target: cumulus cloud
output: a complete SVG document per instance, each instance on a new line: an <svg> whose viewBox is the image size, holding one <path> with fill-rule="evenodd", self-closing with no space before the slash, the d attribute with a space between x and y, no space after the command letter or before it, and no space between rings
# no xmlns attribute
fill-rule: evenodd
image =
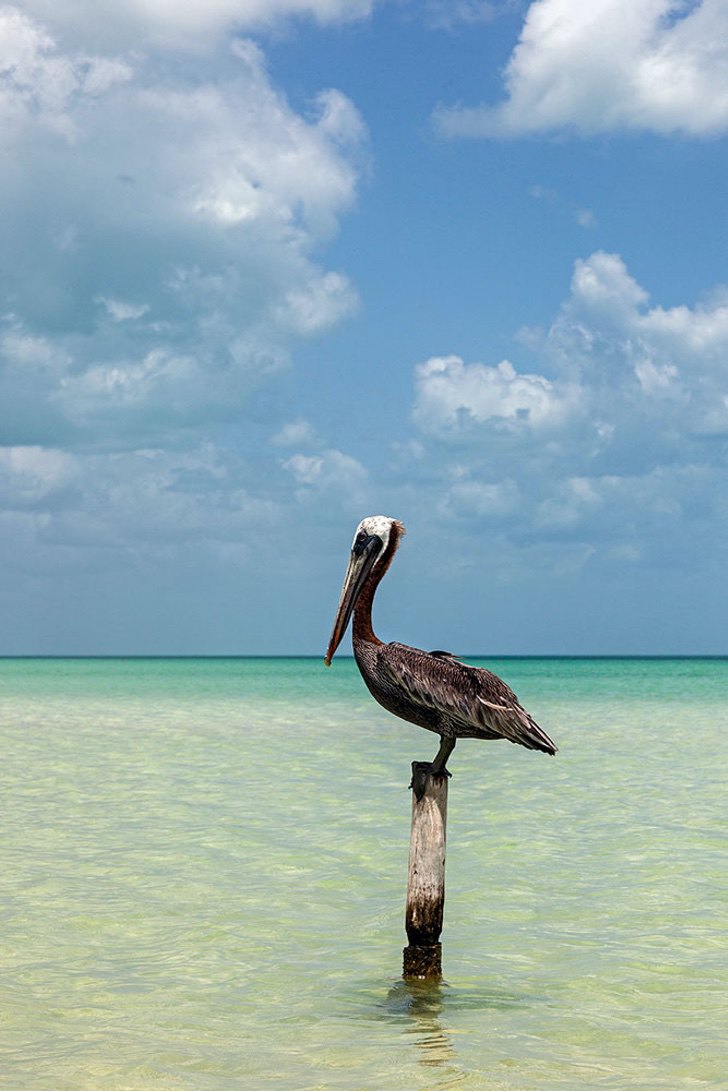
<svg viewBox="0 0 728 1091"><path fill-rule="evenodd" d="M676 0L595 0L587 4L574 0L536 0L529 7L519 41L505 69L506 100L496 105L440 107L435 115L438 128L449 136L493 137L566 130L584 135L627 130L706 136L721 134L728 129L728 9L723 0L702 0L690 6Z"/></svg>
<svg viewBox="0 0 728 1091"><path fill-rule="evenodd" d="M302 418L288 422L270 438L273 445L283 447L315 447L321 445L320 438L311 423Z"/></svg>
<svg viewBox="0 0 728 1091"><path fill-rule="evenodd" d="M519 511L521 495L517 482L509 478L498 481L473 480L468 471L463 467L458 467L453 474L454 481L444 494L438 505L438 510L441 515L454 520L467 520L476 519L481 524L496 523L501 524Z"/></svg>
<svg viewBox="0 0 728 1091"><path fill-rule="evenodd" d="M95 58L64 51L47 29L12 7L0 11L5 31L1 112L9 122L3 134L9 149L0 172L0 200L16 212L0 224L0 289L5 332L0 332L0 387L16 410L6 418L7 442L54 445L60 442L155 443L178 427L190 430L233 418L256 388L287 366L291 344L326 330L357 308L357 292L343 272L321 268L313 254L332 237L355 197L366 130L353 104L335 89L322 90L304 117L271 82L261 48L249 41L234 41L225 72L185 83L172 79L150 59Z"/></svg>
<svg viewBox="0 0 728 1091"><path fill-rule="evenodd" d="M49 496L68 486L76 475L75 459L62 450L25 446L0 447L0 501L5 511L30 509L44 506Z"/></svg>
<svg viewBox="0 0 728 1091"><path fill-rule="evenodd" d="M127 301L98 297L98 302L102 304L113 321L120 322L141 318L149 311L149 305L131 303Z"/></svg>
<svg viewBox="0 0 728 1091"><path fill-rule="evenodd" d="M230 36L212 55L179 58L178 46L210 45L215 34L296 14L333 22L368 12L368 4L333 0L269 3L44 4L0 8L0 115L5 153L0 164L0 203L14 213L0 219L0 539L4 596L40 581L54 595L57 572L114 574L128 588L131 569L167 573L187 564L210 575L221 565L260 565L251 543L265 539L268 561L287 515L307 504L327 519L332 495L344 506L355 503L368 479L362 463L319 436L314 428L277 404L277 383L301 340L317 338L357 309L357 291L343 270L328 268L322 255L355 201L366 154L366 129L354 105L338 90L326 87L302 108L294 108L271 77L260 45ZM35 651L43 619L28 640Z"/></svg>
<svg viewBox="0 0 728 1091"><path fill-rule="evenodd" d="M182 451L142 448L134 451L75 453L36 447L6 448L0 452L0 495L3 517L0 533L25 541L25 551L16 561L47 575L65 564L81 565L95 552L95 565L115 564L120 556L181 557L192 548L210 553L223 549L230 559L229 544L237 545L239 561L246 557L246 544L252 534L274 529L281 517L281 505L261 492L242 460L206 442Z"/></svg>
<svg viewBox="0 0 728 1091"><path fill-rule="evenodd" d="M132 75L131 67L121 59L92 56L80 53L65 55L59 51L53 38L44 27L35 23L16 7L0 7L0 123L5 133L12 132L31 120L68 137L73 137L76 131L71 113L74 101L80 98L93 99L107 91L116 84L128 81Z"/></svg>
<svg viewBox="0 0 728 1091"><path fill-rule="evenodd" d="M310 455L298 453L283 462L283 467L292 474L298 484L318 490L359 491L366 481L368 475L364 466L353 457L335 449L327 449L319 453Z"/></svg>
<svg viewBox="0 0 728 1091"><path fill-rule="evenodd" d="M304 287L289 290L275 312L282 327L288 326L291 330L302 335L317 333L328 328L341 319L353 313L358 305L358 297L347 277L337 272L328 272L316 277L312 276Z"/></svg>
<svg viewBox="0 0 728 1091"><path fill-rule="evenodd" d="M578 225L586 229L596 228L597 222L594 212L587 208L576 208L574 211L574 218Z"/></svg>
<svg viewBox="0 0 728 1091"><path fill-rule="evenodd" d="M322 25L342 23L363 18L371 13L374 0L188 0L181 4L166 0L137 0L133 3L116 3L109 0L66 0L62 5L50 0L25 0L24 7L36 20L55 24L65 39L92 41L106 45L122 43L125 48L136 48L141 40L158 48L184 48L196 52L216 44L225 33L265 29L292 18L309 18Z"/></svg>
<svg viewBox="0 0 728 1091"><path fill-rule="evenodd" d="M699 476L694 470L667 472L663 467L643 474L629 475L572 476L559 483L551 495L536 505L535 524L546 532L556 532L588 526L591 533L598 531L600 538L614 536L608 532L616 510L623 524L634 527L656 521L666 526L681 513L681 503L687 488L695 486ZM635 547L634 558L640 551Z"/></svg>
<svg viewBox="0 0 728 1091"><path fill-rule="evenodd" d="M728 538L728 508L721 451L728 436L728 299L720 289L706 302L665 308L651 302L648 292L631 276L621 256L599 251L575 263L570 293L546 332L527 341L538 362L522 370L507 362L492 366L451 357L435 357L416 367L413 415L424 449L409 465L410 473L426 477L438 465L439 513L455 526L497 525L515 550L552 540L581 546L583 564L598 555L639 561L661 552L678 564L681 550L692 550L695 526L711 527L711 553Z"/></svg>
<svg viewBox="0 0 728 1091"><path fill-rule="evenodd" d="M648 292L633 279L619 255L598 252L575 264L571 296L552 326L544 350L590 392L593 416L611 417L609 435L639 431L649 419L657 428L641 441L647 446L725 431L728 427L725 405L727 390L725 364L728 354L728 304L721 294L692 308L685 305L669 308L650 306Z"/></svg>
<svg viewBox="0 0 728 1091"><path fill-rule="evenodd" d="M518 373L510 362L504 361L492 368L479 364L467 365L457 356L432 358L416 368L416 399L414 411L415 420L426 430L444 433L486 423L511 430L555 428L564 423L576 406L575 390L571 386L556 384L540 375Z"/></svg>

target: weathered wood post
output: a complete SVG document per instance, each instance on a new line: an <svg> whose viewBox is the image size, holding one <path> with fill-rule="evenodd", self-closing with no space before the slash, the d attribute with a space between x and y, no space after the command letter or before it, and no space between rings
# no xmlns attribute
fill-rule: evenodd
<svg viewBox="0 0 728 1091"><path fill-rule="evenodd" d="M412 762L412 816L406 911L406 930L409 943L403 952L403 977L408 978L440 978L442 970L440 935L443 923L448 776L431 776L431 763Z"/></svg>

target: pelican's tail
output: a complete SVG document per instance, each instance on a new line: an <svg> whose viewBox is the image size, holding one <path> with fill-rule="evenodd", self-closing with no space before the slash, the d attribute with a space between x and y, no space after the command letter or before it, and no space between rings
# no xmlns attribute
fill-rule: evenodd
<svg viewBox="0 0 728 1091"><path fill-rule="evenodd" d="M507 705L496 704L478 696L477 700L482 707L482 720L495 728L498 734L512 742L530 749L538 750L553 755L557 752L558 748L548 735L519 704Z"/></svg>
<svg viewBox="0 0 728 1091"><path fill-rule="evenodd" d="M528 713L524 713L528 721L528 726L523 737L516 740L527 748L538 750L553 755L557 754L558 748L548 734L532 719Z"/></svg>

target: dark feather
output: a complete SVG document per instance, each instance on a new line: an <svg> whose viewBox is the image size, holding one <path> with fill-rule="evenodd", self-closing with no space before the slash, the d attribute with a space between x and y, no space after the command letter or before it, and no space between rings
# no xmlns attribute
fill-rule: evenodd
<svg viewBox="0 0 728 1091"><path fill-rule="evenodd" d="M357 656L365 680L373 695L386 707L400 717L447 736L457 737L504 738L514 743L553 754L558 748L521 705L513 691L498 676L487 670L462 663L453 656L429 653L398 643L371 645L373 655Z"/></svg>

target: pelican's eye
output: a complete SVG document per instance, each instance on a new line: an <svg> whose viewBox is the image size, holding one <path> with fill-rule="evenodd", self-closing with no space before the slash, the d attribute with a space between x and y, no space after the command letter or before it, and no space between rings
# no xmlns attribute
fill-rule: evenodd
<svg viewBox="0 0 728 1091"><path fill-rule="evenodd" d="M377 536L368 533L364 530L360 530L357 534L353 543L352 550L353 554L360 557L364 552L366 548L372 544Z"/></svg>

